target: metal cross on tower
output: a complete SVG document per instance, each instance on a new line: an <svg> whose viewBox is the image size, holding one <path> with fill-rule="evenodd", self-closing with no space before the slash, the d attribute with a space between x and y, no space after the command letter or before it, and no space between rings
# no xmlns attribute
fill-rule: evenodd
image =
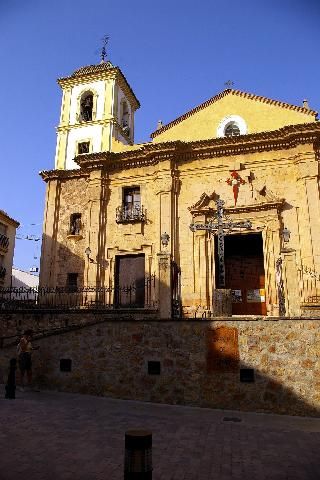
<svg viewBox="0 0 320 480"><path fill-rule="evenodd" d="M104 63L107 56L107 52L106 48L108 44L109 40L109 36L107 35L105 35L102 39L102 45L100 57L101 57L101 63Z"/></svg>
<svg viewBox="0 0 320 480"><path fill-rule="evenodd" d="M190 229L194 232L198 230L206 230L213 235L216 235L218 239L218 282L219 288L225 288L225 272L224 249L224 236L228 233L242 228L251 229L252 225L249 220L236 222L232 222L232 220L225 216L223 207L225 203L223 200L219 199L215 202L217 206L216 221L211 220L207 223L194 223L190 225Z"/></svg>

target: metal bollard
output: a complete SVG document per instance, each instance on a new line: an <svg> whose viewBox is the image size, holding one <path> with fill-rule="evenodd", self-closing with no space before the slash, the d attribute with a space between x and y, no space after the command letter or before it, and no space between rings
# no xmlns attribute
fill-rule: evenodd
<svg viewBox="0 0 320 480"><path fill-rule="evenodd" d="M130 430L125 433L125 450L124 473L124 480L152 480L152 433L144 430Z"/></svg>

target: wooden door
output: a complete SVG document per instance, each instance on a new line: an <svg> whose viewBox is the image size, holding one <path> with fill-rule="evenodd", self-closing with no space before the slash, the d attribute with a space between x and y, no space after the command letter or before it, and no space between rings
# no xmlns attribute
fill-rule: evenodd
<svg viewBox="0 0 320 480"><path fill-rule="evenodd" d="M137 255L131 255L117 256L116 259L115 286L115 306L125 308L143 308L145 300L145 254L139 254Z"/></svg>
<svg viewBox="0 0 320 480"><path fill-rule="evenodd" d="M232 314L237 315L266 315L265 286L265 278L263 256L262 238L260 234L249 234L245 235L236 235L226 238L226 253L225 257L226 277L226 288L232 289Z"/></svg>

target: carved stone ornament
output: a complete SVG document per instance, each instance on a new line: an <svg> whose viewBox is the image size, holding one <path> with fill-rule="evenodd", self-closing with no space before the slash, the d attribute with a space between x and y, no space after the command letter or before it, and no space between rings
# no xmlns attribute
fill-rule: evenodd
<svg viewBox="0 0 320 480"><path fill-rule="evenodd" d="M169 255L160 253L159 255L158 253L159 261L159 268L160 270L165 272L168 270L170 263L170 257Z"/></svg>
<svg viewBox="0 0 320 480"><path fill-rule="evenodd" d="M188 206L188 210L192 212L194 210L200 210L203 208L208 208L211 201L216 201L219 197L219 196L214 190L213 193L210 195L206 194L205 192L203 193L202 194L200 198L196 203L189 207Z"/></svg>
<svg viewBox="0 0 320 480"><path fill-rule="evenodd" d="M172 188L172 179L171 177L167 177L165 178L157 178L156 181L156 190L157 194L163 193L167 193L171 192Z"/></svg>

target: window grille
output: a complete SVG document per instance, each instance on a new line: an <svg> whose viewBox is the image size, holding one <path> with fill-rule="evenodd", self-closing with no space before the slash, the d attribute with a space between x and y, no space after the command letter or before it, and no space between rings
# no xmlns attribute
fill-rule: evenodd
<svg viewBox="0 0 320 480"><path fill-rule="evenodd" d="M70 221L69 234L72 235L80 235L81 231L81 214L79 213L72 213L70 217Z"/></svg>
<svg viewBox="0 0 320 480"><path fill-rule="evenodd" d="M116 213L116 222L119 223L141 221L141 222L145 221L145 213L141 202L140 187L130 187L123 189L123 202L121 206L117 208Z"/></svg>
<svg viewBox="0 0 320 480"><path fill-rule="evenodd" d="M232 121L226 125L224 133L226 137L239 136L240 134L240 130L236 122Z"/></svg>
<svg viewBox="0 0 320 480"><path fill-rule="evenodd" d="M89 153L90 142L82 142L78 143L78 154L84 154Z"/></svg>

